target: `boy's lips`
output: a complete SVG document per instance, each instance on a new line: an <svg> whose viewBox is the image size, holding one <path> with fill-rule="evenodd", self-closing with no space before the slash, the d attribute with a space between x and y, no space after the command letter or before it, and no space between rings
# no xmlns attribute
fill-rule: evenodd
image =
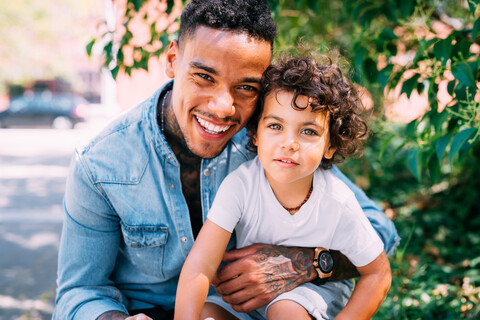
<svg viewBox="0 0 480 320"><path fill-rule="evenodd" d="M230 129L233 125L221 125L215 124L204 119L200 118L196 115L195 118L200 125L204 130L206 132L214 135L223 133Z"/></svg>
<svg viewBox="0 0 480 320"><path fill-rule="evenodd" d="M288 158L277 158L273 160L281 167L284 168L290 168L295 166L299 164L292 159Z"/></svg>

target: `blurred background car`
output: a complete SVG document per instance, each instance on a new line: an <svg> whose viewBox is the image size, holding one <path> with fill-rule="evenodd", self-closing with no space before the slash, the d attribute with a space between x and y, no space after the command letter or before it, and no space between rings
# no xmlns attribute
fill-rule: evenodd
<svg viewBox="0 0 480 320"><path fill-rule="evenodd" d="M19 97L12 100L6 110L0 113L0 128L15 127L49 127L57 129L72 129L78 123L86 121L86 117L88 109L88 103L83 97L73 93L53 93L48 90L43 92L27 93Z"/></svg>

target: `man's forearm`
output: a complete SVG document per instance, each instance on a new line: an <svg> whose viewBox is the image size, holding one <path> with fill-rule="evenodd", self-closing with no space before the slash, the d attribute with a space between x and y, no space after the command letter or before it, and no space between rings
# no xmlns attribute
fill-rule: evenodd
<svg viewBox="0 0 480 320"><path fill-rule="evenodd" d="M124 313L125 312L117 311L109 311L104 313L97 318L97 320L123 320L129 317L130 316Z"/></svg>
<svg viewBox="0 0 480 320"><path fill-rule="evenodd" d="M334 250L330 250L334 262L333 275L328 279L332 281L339 280L350 279L356 277L360 275L356 267L352 264L348 258L339 251Z"/></svg>

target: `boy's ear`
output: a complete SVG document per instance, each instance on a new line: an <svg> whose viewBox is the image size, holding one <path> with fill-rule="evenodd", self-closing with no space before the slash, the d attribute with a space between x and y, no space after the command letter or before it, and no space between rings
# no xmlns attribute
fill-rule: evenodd
<svg viewBox="0 0 480 320"><path fill-rule="evenodd" d="M328 146L324 152L323 157L327 159L331 159L333 156L336 150L336 148L331 146L332 145L328 145Z"/></svg>
<svg viewBox="0 0 480 320"><path fill-rule="evenodd" d="M166 56L166 67L165 72L168 77L173 79L175 76L175 72L176 60L178 59L179 55L179 51L178 42L177 40L173 40L170 44L167 51Z"/></svg>
<svg viewBox="0 0 480 320"><path fill-rule="evenodd" d="M252 141L255 146L259 146L257 144L257 133L255 133L252 137Z"/></svg>

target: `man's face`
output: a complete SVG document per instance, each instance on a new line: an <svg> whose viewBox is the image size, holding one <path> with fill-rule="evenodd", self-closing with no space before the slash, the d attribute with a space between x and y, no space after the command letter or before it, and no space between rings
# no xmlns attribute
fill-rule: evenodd
<svg viewBox="0 0 480 320"><path fill-rule="evenodd" d="M222 31L206 27L198 27L194 34L184 38L180 44L172 42L167 53L167 63L166 72L169 77L174 78L174 85L172 95L173 110L182 133L188 147L193 153L203 158L211 158L216 156L220 153L231 138L244 127L254 110L259 93L262 74L271 62L271 46L269 42L255 39L243 33L235 33L228 31Z"/></svg>

